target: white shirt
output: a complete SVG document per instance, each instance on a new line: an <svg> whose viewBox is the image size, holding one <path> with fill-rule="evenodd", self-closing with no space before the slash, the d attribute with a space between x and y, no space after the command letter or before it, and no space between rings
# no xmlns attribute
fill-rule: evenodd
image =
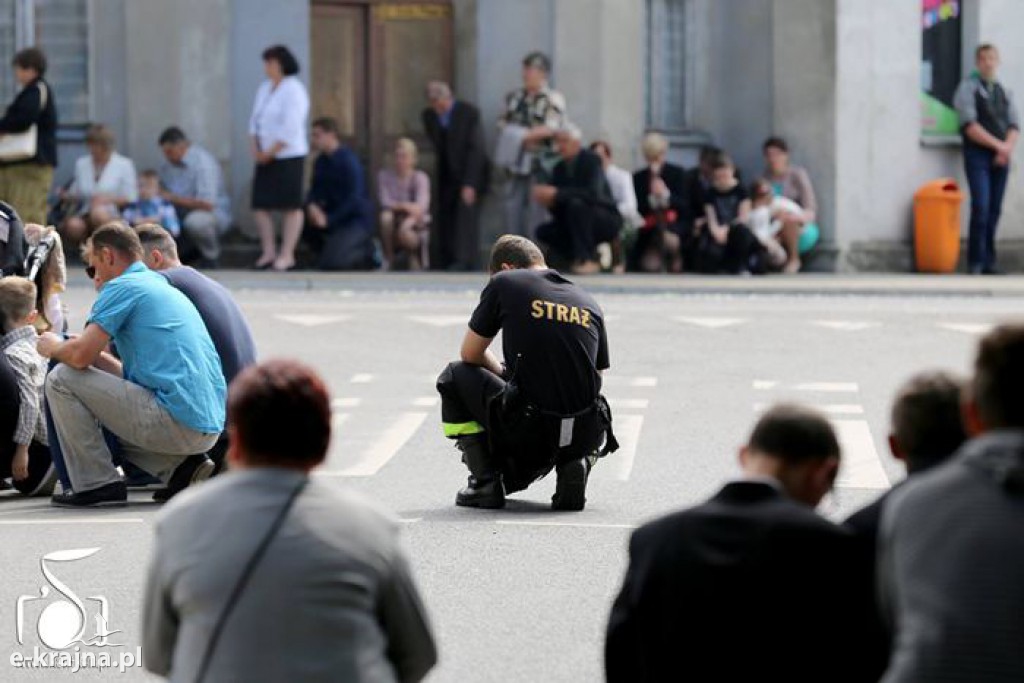
<svg viewBox="0 0 1024 683"><path fill-rule="evenodd" d="M612 164L604 171L620 215L636 227L643 225L643 219L639 216L637 201L634 188L632 175L626 170Z"/></svg>
<svg viewBox="0 0 1024 683"><path fill-rule="evenodd" d="M306 156L309 151L307 123L310 105L309 98L305 87L296 76L286 76L274 89L272 81L264 81L257 90L249 127L250 135L257 137L261 150L268 150L276 143L281 142L285 144L284 148L277 153L275 158L282 159Z"/></svg>
<svg viewBox="0 0 1024 683"><path fill-rule="evenodd" d="M97 194L105 194L135 202L138 197L138 184L135 166L131 159L114 151L97 179L95 164L91 155L85 155L76 160L74 176L71 192L87 198Z"/></svg>

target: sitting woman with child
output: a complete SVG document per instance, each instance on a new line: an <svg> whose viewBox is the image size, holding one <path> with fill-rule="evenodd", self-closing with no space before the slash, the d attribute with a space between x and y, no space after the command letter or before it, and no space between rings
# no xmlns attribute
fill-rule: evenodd
<svg viewBox="0 0 1024 683"><path fill-rule="evenodd" d="M779 137L772 137L764 142L763 151L766 164L765 177L775 195L795 202L797 210L778 211L780 224L778 239L785 249L788 258L782 268L785 273L798 273L802 266L801 257L816 245L820 237L820 231L816 221L817 204L816 197L809 175L804 168L790 165L789 148L785 140Z"/></svg>
<svg viewBox="0 0 1024 683"><path fill-rule="evenodd" d="M381 239L384 253L384 269L393 268L396 250L408 253L409 270L418 270L429 267L426 247L431 216L430 211L431 193L429 176L417 167L417 147L411 139L401 137L396 143L393 155L393 169L382 169L378 176Z"/></svg>

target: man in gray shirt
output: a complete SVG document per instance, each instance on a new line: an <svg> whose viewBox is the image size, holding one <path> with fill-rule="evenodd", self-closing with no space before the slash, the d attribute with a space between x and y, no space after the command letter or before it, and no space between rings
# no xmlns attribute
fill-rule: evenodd
<svg viewBox="0 0 1024 683"><path fill-rule="evenodd" d="M215 267L220 254L220 237L231 225L230 205L220 165L210 152L190 141L180 128L170 127L160 135L159 141L165 160L159 168L160 181L165 188L163 198L175 206L182 224L182 232L200 254L199 266L204 267Z"/></svg>
<svg viewBox="0 0 1024 683"><path fill-rule="evenodd" d="M421 681L436 662L437 654L427 618L398 539L399 523L354 494L309 475L324 460L330 439L331 407L325 384L312 370L294 361L276 360L246 368L232 384L228 404L230 447L228 455L232 471L170 502L158 515L143 608L143 648L146 669L175 681L259 683L356 681L389 683Z"/></svg>

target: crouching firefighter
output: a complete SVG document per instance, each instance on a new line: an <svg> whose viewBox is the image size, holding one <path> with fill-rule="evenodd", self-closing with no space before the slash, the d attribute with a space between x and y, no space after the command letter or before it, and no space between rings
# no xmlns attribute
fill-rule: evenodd
<svg viewBox="0 0 1024 683"><path fill-rule="evenodd" d="M555 468L558 477L551 507L556 510L583 510L587 477L597 459L617 449L609 407L601 392L601 372L609 367L608 344L602 311L593 298L547 265L539 248L525 237L506 235L497 240L490 255L490 279L473 314L461 350L461 362L450 363L436 382L442 401L442 418L445 435L455 440L470 473L467 487L458 492L455 504L468 507L502 508L507 494L520 491ZM501 330L504 365L488 348Z"/></svg>

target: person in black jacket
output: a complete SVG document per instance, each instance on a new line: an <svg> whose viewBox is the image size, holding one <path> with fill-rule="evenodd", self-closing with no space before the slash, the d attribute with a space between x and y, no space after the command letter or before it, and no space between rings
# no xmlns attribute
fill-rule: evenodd
<svg viewBox="0 0 1024 683"><path fill-rule="evenodd" d="M606 641L606 670L608 683L700 680L813 682L866 680L853 648L873 611L867 562L851 533L817 515L813 509L831 488L839 467L840 447L828 420L814 411L794 406L778 406L763 414L739 458L744 474L702 505L661 518L638 529L630 540L630 562L624 583L611 612Z"/></svg>
<svg viewBox="0 0 1024 683"><path fill-rule="evenodd" d="M27 244L24 229L24 225L16 210L6 202L0 200L0 277L12 275L24 275L25 260L27 252Z"/></svg>
<svg viewBox="0 0 1024 683"><path fill-rule="evenodd" d="M0 120L0 145L3 136L26 133L34 125L37 137L35 154L29 158L14 158L0 159L0 197L14 206L27 223L45 223L47 211L46 203L57 161L56 129L57 117L53 91L43 78L47 67L46 56L37 48L28 48L18 52L13 59L14 75L21 89Z"/></svg>
<svg viewBox="0 0 1024 683"><path fill-rule="evenodd" d="M569 123L556 132L555 141L562 159L553 169L551 185L536 185L533 190L534 200L550 211L553 220L539 227L537 233L538 239L554 250L562 258L568 261L574 274L596 273L601 269L596 259L596 245L618 239L622 226L622 220L610 191L600 158L592 152L581 147L581 130Z"/></svg>
<svg viewBox="0 0 1024 683"><path fill-rule="evenodd" d="M422 122L427 135L437 154L437 203L438 211L434 224L434 237L431 245L437 250L431 261L436 269L461 271L474 270L478 267L479 238L478 233L478 209L481 197L488 189L489 168L479 110L471 104L454 99L450 85L434 80L426 86L429 106L422 111Z"/></svg>
<svg viewBox="0 0 1024 683"><path fill-rule="evenodd" d="M683 251L690 240L685 233L687 202L685 183L686 173L682 167L671 163L666 160L669 145L667 139L659 133L648 133L642 143L642 150L647 163L646 167L636 172L633 179L639 212L645 221L630 257L629 270L641 270L650 272L661 271L667 259L670 272L681 272L684 266Z"/></svg>

